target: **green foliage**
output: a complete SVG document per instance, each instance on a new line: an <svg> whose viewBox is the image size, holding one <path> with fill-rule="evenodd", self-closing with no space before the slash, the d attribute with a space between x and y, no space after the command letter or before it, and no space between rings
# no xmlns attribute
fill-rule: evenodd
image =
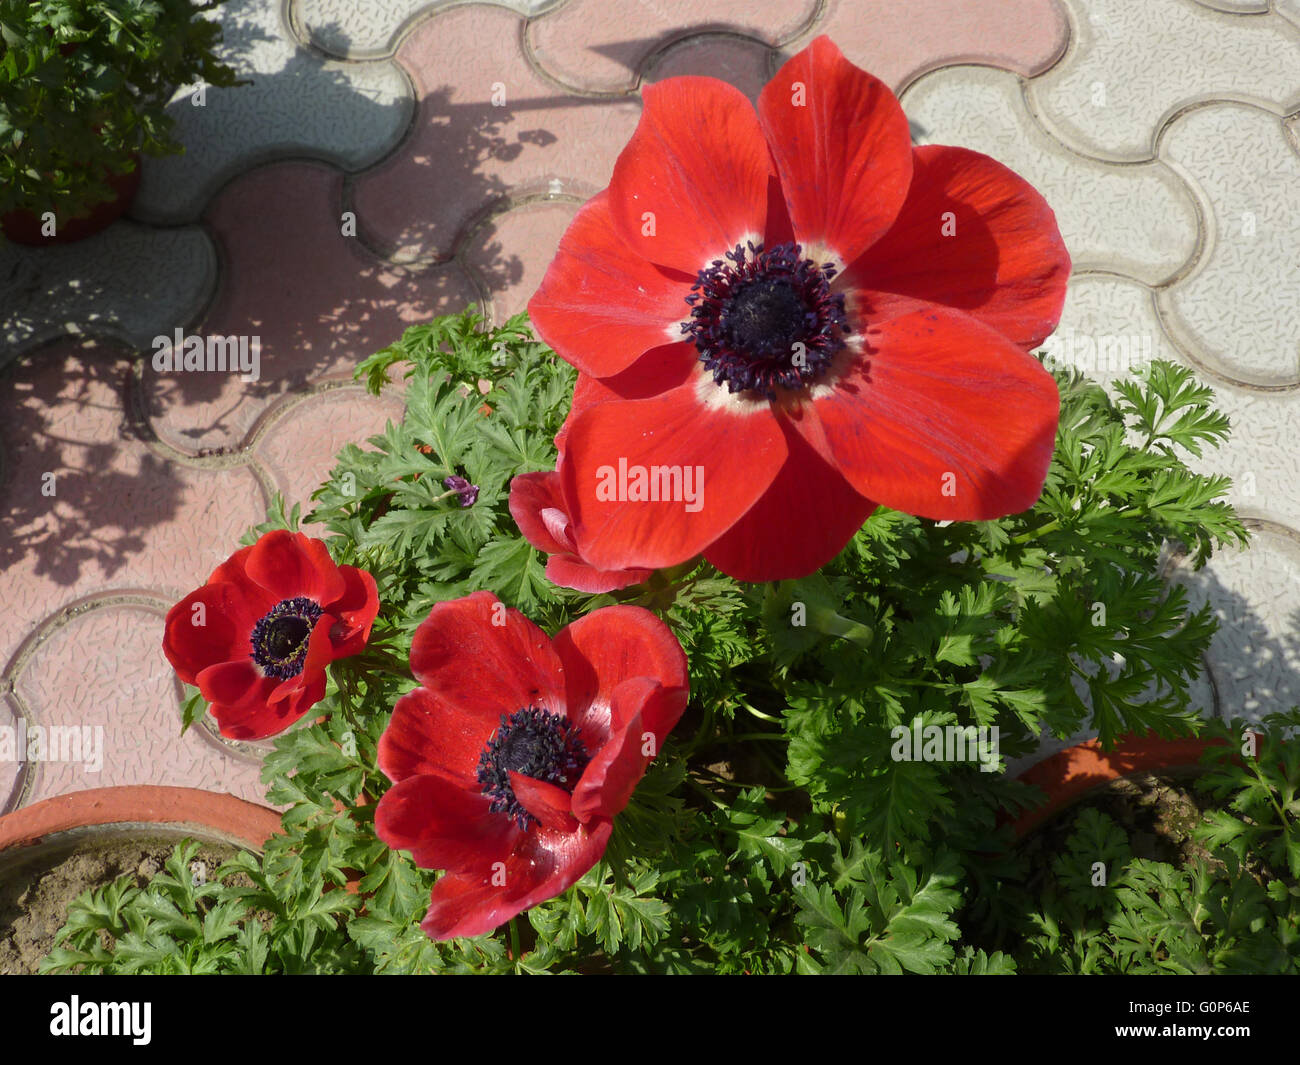
<svg viewBox="0 0 1300 1065"><path fill-rule="evenodd" d="M63 219L84 214L97 203L112 197L107 177L131 171L135 152L158 155L181 152L166 107L177 87L204 84L221 87L238 84L232 71L214 57L222 34L218 23L199 15L215 4L196 6L189 0L0 0L0 191L0 214L13 210L54 211Z"/></svg>
<svg viewBox="0 0 1300 1065"><path fill-rule="evenodd" d="M1269 733L1259 733L1256 753L1242 753L1244 724L1213 727L1222 744L1206 754L1215 767L1196 782L1215 802L1192 832L1204 852L1180 868L1168 862L1133 856L1129 835L1106 814L1094 808L1084 808L1075 819L1064 851L1053 860L1051 876L1025 904L1021 971L1080 974L1243 973L1300 974L1300 877L1292 863L1300 830L1300 805L1295 798L1300 781L1300 762L1292 745L1280 743L1281 732L1300 723L1299 713L1271 717Z"/></svg>
<svg viewBox="0 0 1300 1065"><path fill-rule="evenodd" d="M178 900L157 887L111 886L78 903L52 966L114 970L124 964L95 937L159 946L170 936L183 963L216 971L300 972L1011 973L1026 968L995 937L1023 923L1026 901L1007 886L1016 864L1004 818L1032 802L1031 789L1003 777L1004 759L1032 749L1044 732L1065 736L1092 725L1107 743L1129 729L1183 735L1199 728L1188 694L1216 622L1160 574L1170 547L1198 566L1217 546L1245 544L1245 531L1222 497L1228 483L1191 472L1183 458L1223 439L1227 424L1186 370L1163 363L1113 397L1079 377L1061 374L1062 424L1043 496L1030 511L996 521L945 525L879 509L835 561L807 579L747 587L693 561L613 595L586 596L549 585L542 556L522 539L507 507L511 477L552 467L575 373L532 337L522 315L494 330L473 311L414 327L356 371L374 392L403 374L406 416L362 445L347 444L302 521L321 523L334 559L375 574L382 608L365 651L332 664L318 722L280 735L263 768L270 802L287 804L282 837L222 870L221 886ZM376 749L396 699L415 684L405 668L412 633L436 603L487 588L551 633L600 605L630 601L660 612L690 659L691 699L683 719L617 820L604 860L575 886L486 937L435 944L419 929L436 875L375 838L373 813L389 782L376 768ZM1089 820L1054 867L1073 925L1046 907L1031 932L1075 953L1075 966L1138 965L1143 947L1186 934L1182 909L1151 915L1160 875L1174 899L1255 915L1284 902L1216 894L1187 871L1156 872L1131 862L1114 828ZM1262 786L1239 793L1247 819L1217 828L1227 851L1291 855L1293 827L1270 831L1259 813L1295 802L1295 792ZM1000 743L959 764L899 753L902 733L997 727ZM1102 903L1082 888L1074 861L1085 852L1126 870ZM1128 912L1146 938L1112 950L1089 925ZM299 509L277 498L260 532L299 525ZM480 486L477 503L466 509L442 482L453 474ZM181 918L144 903L161 890ZM195 930L214 913L210 942Z"/></svg>

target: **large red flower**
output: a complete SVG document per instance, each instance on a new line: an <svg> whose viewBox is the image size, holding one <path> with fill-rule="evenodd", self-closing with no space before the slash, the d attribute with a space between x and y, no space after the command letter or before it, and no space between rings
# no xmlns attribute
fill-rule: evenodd
<svg viewBox="0 0 1300 1065"><path fill-rule="evenodd" d="M261 739L277 734L302 717L325 693L327 664L355 654L365 646L379 608L376 583L368 571L334 564L323 541L280 529L263 535L254 545L240 549L213 572L205 585L180 601L167 613L163 650L182 681L198 686L219 724L221 735L233 739Z"/></svg>
<svg viewBox="0 0 1300 1065"><path fill-rule="evenodd" d="M684 710L688 696L687 660L669 629L649 611L628 605L597 610L561 630L552 641L519 612L506 609L490 592L478 592L466 598L436 605L413 639L410 666L422 686L401 698L379 745L378 763L395 784L380 800L375 816L376 833L393 849L409 850L419 866L446 870L434 886L423 930L436 939L482 935L523 911L568 889L602 857L616 817Z"/></svg>
<svg viewBox="0 0 1300 1065"><path fill-rule="evenodd" d="M963 148L912 145L905 115L886 85L849 63L824 36L789 61L763 91L756 111L738 90L712 78L677 77L646 88L642 120L615 167L610 187L580 209L528 310L540 336L580 371L579 386L559 473L576 556L604 571L676 565L699 554L740 580L805 576L835 556L878 503L936 520L990 519L1027 509L1041 492L1053 445L1060 403L1053 379L1029 353L1059 321L1070 263L1050 208L1035 190L999 162Z"/></svg>

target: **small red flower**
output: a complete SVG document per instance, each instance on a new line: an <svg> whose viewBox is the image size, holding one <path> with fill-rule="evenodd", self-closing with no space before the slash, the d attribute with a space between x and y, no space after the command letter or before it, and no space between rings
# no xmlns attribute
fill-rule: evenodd
<svg viewBox="0 0 1300 1065"><path fill-rule="evenodd" d="M378 748L378 764L395 784L380 800L375 815L376 833L390 848L410 851L418 866L446 870L434 886L423 928L434 939L482 935L523 911L568 889L601 859L617 816L684 710L688 697L687 658L670 630L649 611L628 605L599 609L563 629L552 640L516 610L508 610L488 591L436 605L416 632L411 650L411 668L422 686L400 698Z"/></svg>
<svg viewBox="0 0 1300 1065"><path fill-rule="evenodd" d="M284 731L324 696L328 663L356 654L365 646L379 608L376 580L366 571L334 564L323 541L281 529L263 535L254 545L240 549L214 571L204 586L184 598L167 613L163 646L166 657L183 681L198 686L219 724L221 735L231 739L262 739Z"/></svg>
<svg viewBox="0 0 1300 1065"><path fill-rule="evenodd" d="M596 379L601 394L574 405L559 473L574 554L599 571L677 565L701 553L723 572L752 581L803 577L835 556L878 504L934 519L982 521L1027 509L1041 492L1053 447L1060 402L1053 379L1030 354L1060 319L1070 261L1049 206L1025 180L986 156L957 147L912 146L906 117L886 85L849 63L824 36L786 63L760 95L757 112L739 91L716 79L682 76L646 88L641 123L616 163L610 186L580 209L528 310L540 336L580 371L579 394ZM696 507L664 496L695 471L703 481Z"/></svg>
<svg viewBox="0 0 1300 1065"><path fill-rule="evenodd" d="M546 574L553 584L589 593L605 593L641 583L651 576L655 570L643 568L602 570L590 565L580 555L570 529L571 523L563 501L560 472L519 474L512 481L510 487L509 508L522 533L531 545L548 554Z"/></svg>

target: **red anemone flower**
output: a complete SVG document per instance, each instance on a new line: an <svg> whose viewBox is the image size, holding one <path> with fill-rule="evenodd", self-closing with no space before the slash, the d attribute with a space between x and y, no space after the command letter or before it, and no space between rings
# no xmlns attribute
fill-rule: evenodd
<svg viewBox="0 0 1300 1065"><path fill-rule="evenodd" d="M378 748L378 765L395 784L380 800L375 815L376 834L393 849L409 850L418 866L447 870L435 884L423 929L435 939L482 935L521 912L568 889L601 859L618 814L683 712L688 698L687 662L680 645L665 624L642 607L616 606L599 609L563 629L551 640L519 612L505 608L490 592L436 605L413 637L410 666L422 686L400 698Z"/></svg>
<svg viewBox="0 0 1300 1065"><path fill-rule="evenodd" d="M1054 380L1028 352L1050 334L1060 316L1070 264L1051 209L1026 181L987 156L960 148L911 145L907 119L887 86L848 62L824 36L786 63L760 95L757 112L738 90L716 79L681 76L645 88L641 123L616 163L610 186L579 210L528 309L540 336L581 372L559 475L576 554L598 570L670 566L700 554L739 580L771 580L805 576L836 556L877 504L938 520L986 520L1027 509L1042 492L1060 409Z"/></svg>
<svg viewBox="0 0 1300 1065"><path fill-rule="evenodd" d="M214 570L206 584L177 603L167 614L163 647L165 655L183 681L197 686L211 705L222 736L232 739L261 739L283 732L324 696L328 663L355 654L365 646L380 605L375 580L368 572L333 562L324 543L300 533L278 530L264 534L254 545L242 548Z"/></svg>

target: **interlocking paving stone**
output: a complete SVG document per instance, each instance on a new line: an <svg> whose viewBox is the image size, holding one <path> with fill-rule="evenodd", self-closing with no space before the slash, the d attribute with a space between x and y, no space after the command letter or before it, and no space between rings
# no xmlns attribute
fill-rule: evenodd
<svg viewBox="0 0 1300 1065"><path fill-rule="evenodd" d="M771 53L769 49L755 42L736 37L704 35L690 38L654 56L645 67L643 82L652 84L670 77L685 76L706 76L722 79L738 88L754 101L769 78Z"/></svg>
<svg viewBox="0 0 1300 1065"><path fill-rule="evenodd" d="M342 175L324 164L280 163L248 173L224 190L207 217L223 246L227 267L217 299L197 333L203 336L240 336L260 338L260 378L252 382L230 372L158 372L148 365L144 384L154 430L169 445L187 451L241 447L258 420L278 398L324 376L350 376L359 361L395 340L407 325L478 303L478 295L456 263L420 270L394 266L374 257L356 238L342 235Z"/></svg>
<svg viewBox="0 0 1300 1065"><path fill-rule="evenodd" d="M282 26L279 4L260 0L229 0L208 14L224 26L224 43L217 54L250 84L226 88L208 87L204 106L194 106L193 85L180 88L168 107L184 154L144 160L142 185L133 210L138 217L161 221L186 221L196 218L217 189L239 172L256 163L293 154L317 157L357 170L382 157L396 144L411 119L412 103L406 78L391 62L350 63L327 60L301 46Z"/></svg>
<svg viewBox="0 0 1300 1065"><path fill-rule="evenodd" d="M382 433L387 421L400 422L405 407L397 390L386 387L378 398L358 386L327 390L313 395L277 417L257 443L255 451L285 497L287 507L300 502L304 517L312 508L311 495L327 477L334 466L336 453L349 442L364 446L369 437ZM320 535L319 529L303 527L310 535ZM392 372L395 377L404 367L400 365Z"/></svg>
<svg viewBox="0 0 1300 1065"><path fill-rule="evenodd" d="M156 588L165 596L182 594L201 584L249 526L263 519L265 504L257 479L249 468L199 469L166 460L134 438L121 404L130 362L119 352L99 350L94 344L66 342L17 362L0 380L0 443L3 477L0 481L0 575L4 589L4 610L0 612L0 667L6 667L20 644L42 621L85 596L127 589Z"/></svg>
<svg viewBox="0 0 1300 1065"><path fill-rule="evenodd" d="M1105 269L1154 284L1174 276L1196 251L1198 218L1193 199L1175 173L1158 161L1120 168L1077 155L1043 132L1025 109L1019 81L1012 73L976 67L954 67L926 74L903 93L902 103L920 143L952 144L983 152L1012 168L1040 191L1054 211L1076 270Z"/></svg>
<svg viewBox="0 0 1300 1065"><path fill-rule="evenodd" d="M357 58L391 54L398 37L419 18L464 1L462 0L331 0L292 0L295 21L315 46L334 55ZM533 15L556 8L564 0L490 0L522 15Z"/></svg>
<svg viewBox="0 0 1300 1065"><path fill-rule="evenodd" d="M707 6L687 0L571 0L561 8L530 21L525 32L535 60L546 72L564 84L583 91L613 93L630 91L636 86L642 65L655 51L690 34L707 31L726 31L742 34L771 45L786 42L809 26L818 6L814 0L789 0L783 3L754 4L748 0L712 0Z"/></svg>
<svg viewBox="0 0 1300 1065"><path fill-rule="evenodd" d="M1182 169L1209 200L1212 216L1207 221L1207 250L1196 270L1161 294L1161 306L1167 308L1171 333L1227 377L1263 385L1300 385L1300 223L1300 159L1277 117L1249 106L1223 103L1211 105L1183 114L1171 125L1162 143L1162 152ZM1300 54L1296 66L1300 81Z"/></svg>
<svg viewBox="0 0 1300 1065"><path fill-rule="evenodd" d="M199 314L215 286L217 274L216 252L207 234L198 225L165 230L121 219L95 236L73 244L36 248L0 241L0 366L19 352L59 336L91 332L111 336L142 347L157 333L168 332Z"/></svg>
<svg viewBox="0 0 1300 1065"><path fill-rule="evenodd" d="M1294 441L1300 438L1300 397L1295 393L1236 388L1207 373L1162 331L1152 291L1140 284L1115 278L1090 276L1071 280L1060 326L1046 346L1052 357L1085 372L1106 386L1129 375L1128 366L1161 358L1192 366L1201 381L1215 390L1214 405L1228 415L1232 426L1228 440L1218 448L1207 448L1201 458L1187 457L1188 465L1202 474L1225 474L1234 481L1226 498L1242 512L1261 512L1300 528L1300 484L1296 480Z"/></svg>
<svg viewBox="0 0 1300 1065"><path fill-rule="evenodd" d="M565 94L541 78L516 47L502 47L517 36L520 17L503 9L477 6L451 9L421 23L399 48L397 59L411 72L420 101L413 132L398 154L357 180L354 200L368 240L401 258L447 257L472 218L511 196L545 192L558 181L564 193L586 199L607 185L616 157L630 137L641 112L638 99L598 100Z"/></svg>
<svg viewBox="0 0 1300 1065"><path fill-rule="evenodd" d="M466 264L483 278L491 300L493 317L498 323L525 309L528 301L539 285L579 204L563 200L542 200L527 203L495 216L476 229L466 245Z"/></svg>
<svg viewBox="0 0 1300 1065"><path fill-rule="evenodd" d="M1064 60L1028 85L1027 94L1050 128L1079 151L1107 158L1133 160L1151 157L1160 126L1183 105L1212 98L1243 98L1272 103L1280 112L1300 107L1300 33L1294 25L1279 17L1229 15L1180 0L1062 0L1070 9L1076 35Z"/></svg>
<svg viewBox="0 0 1300 1065"><path fill-rule="evenodd" d="M256 761L238 756L196 727L181 735L181 714L173 671L161 651L163 620L158 612L138 607L112 606L91 610L54 630L34 653L14 685L30 709L33 724L79 728L83 746L90 727L91 748L62 748L61 755L80 754L81 760L34 761L26 803L88 788L141 784L196 787L262 802L264 795ZM85 756L97 750L103 760L97 771ZM94 740L102 735L102 748Z"/></svg>
<svg viewBox="0 0 1300 1065"><path fill-rule="evenodd" d="M850 60L879 77L897 91L922 74L945 64L974 63L994 66L1028 76L1046 69L1061 53L1067 41L1068 22L1057 0L916 0L904 4L891 0L829 0L826 13L812 28L782 48L784 54L793 54L815 36L828 33Z"/></svg>

